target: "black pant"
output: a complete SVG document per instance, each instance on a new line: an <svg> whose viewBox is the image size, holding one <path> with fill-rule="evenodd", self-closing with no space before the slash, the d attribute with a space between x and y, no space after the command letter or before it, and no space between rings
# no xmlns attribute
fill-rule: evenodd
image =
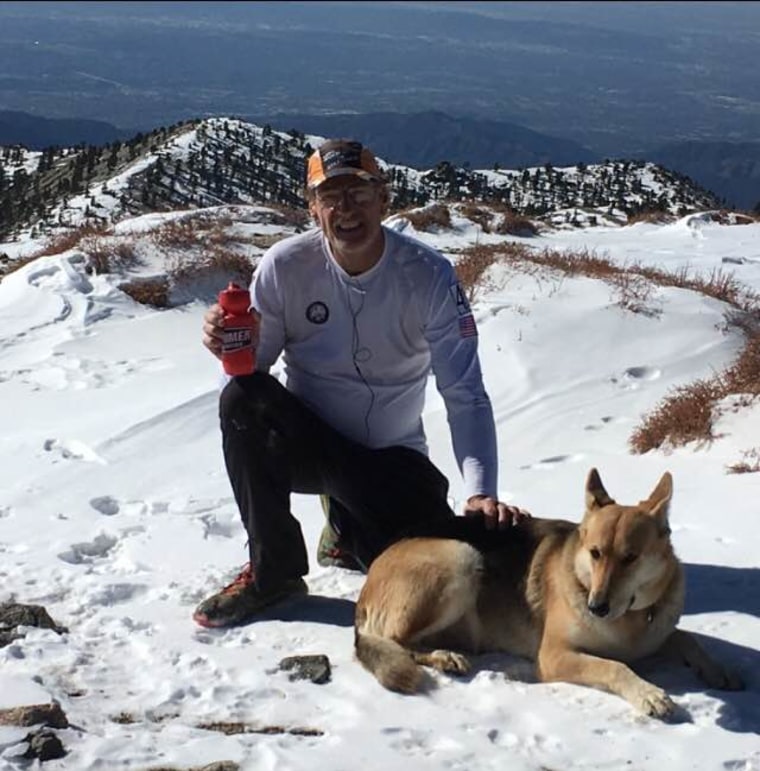
<svg viewBox="0 0 760 771"><path fill-rule="evenodd" d="M308 560L300 525L290 512L290 493L327 494L340 504L331 508L331 523L340 534L341 542L365 567L389 544L420 524L455 516L447 501L448 481L426 456L410 448L399 446L373 450L351 441L332 428L268 374L258 373L231 379L220 396L220 416L225 462L233 491L249 540L249 549L258 588L263 590L308 572Z"/></svg>

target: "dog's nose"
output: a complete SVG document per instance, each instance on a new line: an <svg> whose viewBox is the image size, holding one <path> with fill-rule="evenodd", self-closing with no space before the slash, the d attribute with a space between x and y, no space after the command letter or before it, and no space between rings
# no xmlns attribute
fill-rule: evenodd
<svg viewBox="0 0 760 771"><path fill-rule="evenodd" d="M596 616L600 617L604 617L608 614L610 609L609 604L606 600L601 602L591 599L590 599L588 603L588 608L591 613Z"/></svg>

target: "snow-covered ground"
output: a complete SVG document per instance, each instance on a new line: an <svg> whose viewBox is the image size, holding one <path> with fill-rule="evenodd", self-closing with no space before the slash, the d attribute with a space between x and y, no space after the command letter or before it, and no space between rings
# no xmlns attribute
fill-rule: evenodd
<svg viewBox="0 0 760 771"><path fill-rule="evenodd" d="M760 442L760 407L725 413L714 444L632 456L626 444L633 429L671 388L711 375L729 364L743 345L737 330L725 330L723 304L682 289L655 288L649 299L657 313L636 315L619 307L612 287L589 279L515 273L498 267L475 305L483 369L499 428L501 497L544 517L580 518L586 473L595 465L612 496L629 503L646 496L666 469L674 473L673 538L687 574L687 604L682 626L699 634L707 649L746 679L747 691L707 691L691 672L660 664L647 671L691 716L673 725L639 717L618 697L579 686L537 683L529 664L496 654L479 657L473 674L460 680L436 674L439 687L425 696L405 697L385 691L353 658L352 608L364 578L358 573L318 567L313 556L323 520L317 499L294 495L292 505L311 548L310 597L291 602L249 626L217 631L200 629L190 619L195 604L228 580L246 559L245 539L223 467L217 419L218 364L200 344L202 301L159 312L136 304L106 275L88 275L82 255L70 252L32 262L0 282L0 601L42 604L67 633L27 627L25 637L0 649L0 707L58 700L72 725L57 732L69 754L44 768L100 769L198 766L226 758L246 769L384 769L488 770L589 769L756 771L760 768L760 560L756 523L760 510L760 474L728 474L727 468ZM693 216L671 224L549 232L528 241L537 247L589 249L622 263L640 262L669 270L729 271L749 287L760 292L760 225L724 226ZM433 459L451 479L452 503L463 503L442 403L431 381L425 419ZM327 653L333 668L329 684L293 681L277 666L285 655ZM21 768L26 729L0 728L0 770ZM459 233L417 234L448 253L477 235L462 223ZM241 722L251 729L280 728L280 732L227 735L197 726L215 722ZM22 245L0 245L0 251L23 253Z"/></svg>

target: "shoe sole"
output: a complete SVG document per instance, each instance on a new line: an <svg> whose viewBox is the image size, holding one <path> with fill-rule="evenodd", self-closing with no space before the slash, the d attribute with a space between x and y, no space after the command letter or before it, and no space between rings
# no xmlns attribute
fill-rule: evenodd
<svg viewBox="0 0 760 771"><path fill-rule="evenodd" d="M274 605L285 601L292 598L296 598L308 595L308 588L304 582L303 586L285 593L279 596L276 595L266 601L248 615L234 620L216 620L209 618L206 614L196 611L192 617L195 623L204 628L225 628L243 625L250 622L262 611Z"/></svg>
<svg viewBox="0 0 760 771"><path fill-rule="evenodd" d="M192 617L195 623L204 628L219 628L225 626L232 626L233 624L226 622L215 622L207 617L206 614L194 613Z"/></svg>

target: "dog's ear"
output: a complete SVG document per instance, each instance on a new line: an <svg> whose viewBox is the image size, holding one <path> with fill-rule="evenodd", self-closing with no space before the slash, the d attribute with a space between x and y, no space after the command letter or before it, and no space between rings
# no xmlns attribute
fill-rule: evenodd
<svg viewBox="0 0 760 771"><path fill-rule="evenodd" d="M608 505L616 503L609 495L603 485L596 468L592 468L587 476L585 500L586 504L586 510L589 511Z"/></svg>
<svg viewBox="0 0 760 771"><path fill-rule="evenodd" d="M641 506L649 511L652 516L656 518L660 527L661 532L668 533L670 532L668 521L670 504L672 498L673 488L672 476L669 472L665 472L652 492L647 500L642 502Z"/></svg>

